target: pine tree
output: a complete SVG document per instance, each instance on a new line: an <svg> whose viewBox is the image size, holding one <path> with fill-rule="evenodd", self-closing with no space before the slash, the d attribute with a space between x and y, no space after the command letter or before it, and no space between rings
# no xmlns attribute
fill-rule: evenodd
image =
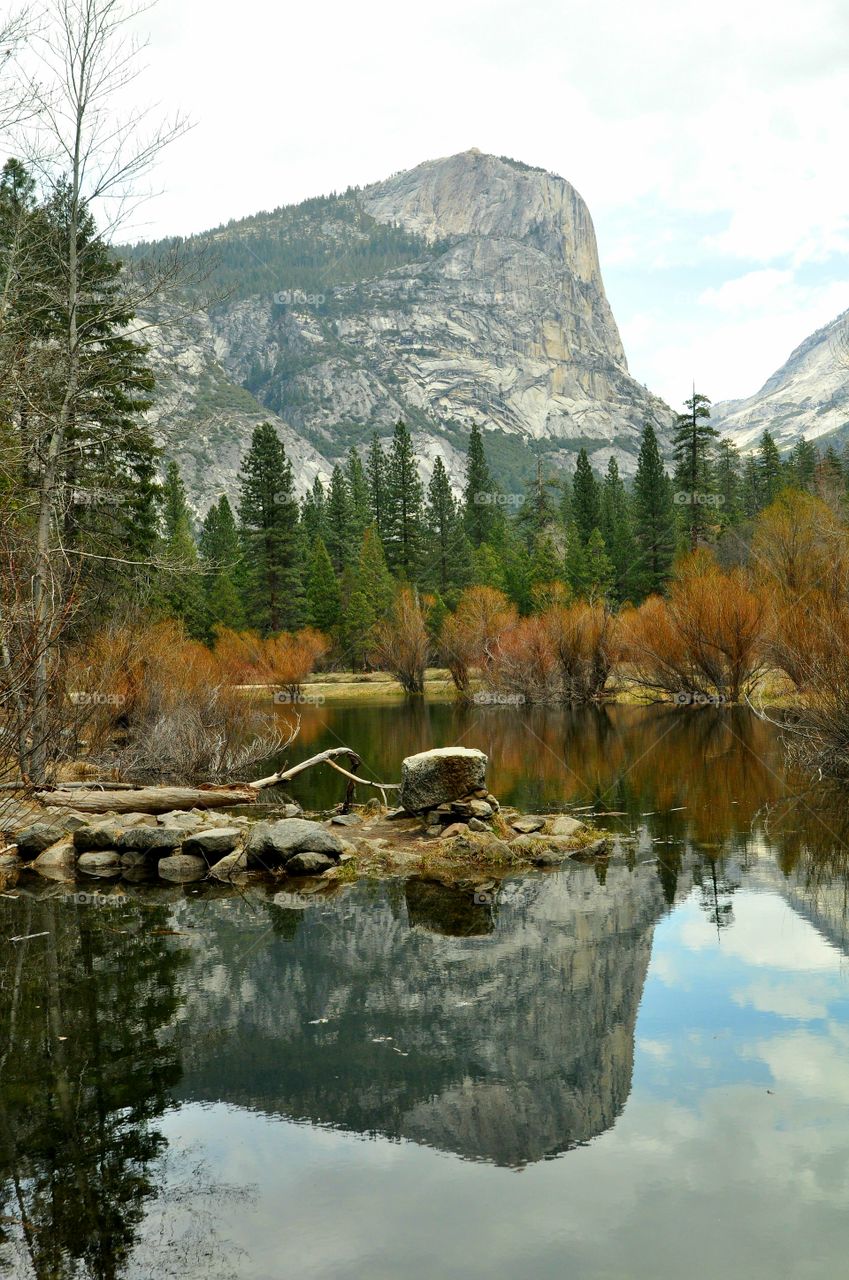
<svg viewBox="0 0 849 1280"><path fill-rule="evenodd" d="M371 517L370 523L374 524L381 539L385 545L387 534L388 502L387 494L388 488L388 461L376 431L372 437L366 464L366 479L368 488Z"/></svg>
<svg viewBox="0 0 849 1280"><path fill-rule="evenodd" d="M426 548L424 574L425 584L444 595L451 590L468 583L471 576L470 549L442 459L437 455L428 489L425 514Z"/></svg>
<svg viewBox="0 0 849 1280"><path fill-rule="evenodd" d="M191 517L178 465L173 461L168 464L164 486L162 546L162 557L167 567L160 572L156 601L166 616L181 620L192 638L205 639L209 632L209 620L206 607L206 595L202 569L191 527Z"/></svg>
<svg viewBox="0 0 849 1280"><path fill-rule="evenodd" d="M306 574L306 594L308 609L308 617L310 624L330 636L339 625L341 613L341 604L339 586L327 548L321 538L315 538Z"/></svg>
<svg viewBox="0 0 849 1280"><path fill-rule="evenodd" d="M505 592L524 615L532 610L533 598L532 556L523 538L517 534L512 526L507 525L499 551L499 557Z"/></svg>
<svg viewBox="0 0 849 1280"><path fill-rule="evenodd" d="M396 424L389 459L389 472L386 499L386 530L384 542L388 564L392 570L411 582L417 579L422 551L423 515L423 493L411 436L405 424L400 421Z"/></svg>
<svg viewBox="0 0 849 1280"><path fill-rule="evenodd" d="M350 597L344 615L342 631L346 659L352 670L362 670L366 666L374 629L377 620L376 613L364 589L356 589Z"/></svg>
<svg viewBox="0 0 849 1280"><path fill-rule="evenodd" d="M463 520L467 535L473 548L479 548L484 541L492 545L498 541L503 523L501 510L497 503L498 493L487 460L481 431L477 423L472 423L467 452L465 484L463 495Z"/></svg>
<svg viewBox="0 0 849 1280"><path fill-rule="evenodd" d="M529 569L531 588L540 585L552 583L563 579L563 571L560 559L550 537L545 534L541 534L535 539L532 550Z"/></svg>
<svg viewBox="0 0 849 1280"><path fill-rule="evenodd" d="M325 489L321 479L317 475L311 487L304 496L301 506L301 521L305 538L309 546L313 544L316 538L327 539L327 519L326 515L327 501Z"/></svg>
<svg viewBox="0 0 849 1280"><path fill-rule="evenodd" d="M527 487L523 500L516 517L516 522L530 550L544 537L554 522L555 514L549 491L548 483L543 475L541 459L538 458L534 477Z"/></svg>
<svg viewBox="0 0 849 1280"><path fill-rule="evenodd" d="M581 448L578 454L572 487L572 520L584 545L587 543L594 529L598 527L600 522L600 496L598 483L594 474L585 448Z"/></svg>
<svg viewBox="0 0 849 1280"><path fill-rule="evenodd" d="M594 529L584 549L584 557L586 581L586 594L592 602L609 598L614 586L615 576L614 567L607 553L603 537L599 529Z"/></svg>
<svg viewBox="0 0 849 1280"><path fill-rule="evenodd" d="M784 484L783 469L780 454L773 438L769 431L765 430L760 439L757 461L759 481L760 499L762 506L767 507L774 501Z"/></svg>
<svg viewBox="0 0 849 1280"><path fill-rule="evenodd" d="M246 591L249 616L252 624L265 633L295 628L303 622L304 610L302 540L294 491L292 468L274 428L270 423L261 423L254 429L250 448L243 461L239 478L239 522L246 572Z"/></svg>
<svg viewBox="0 0 849 1280"><path fill-rule="evenodd" d="M788 483L801 490L812 493L818 456L816 447L813 443L803 439L798 441L793 447L788 458Z"/></svg>
<svg viewBox="0 0 849 1280"><path fill-rule="evenodd" d="M763 507L759 469L754 455L748 454L744 465L741 489L741 502L744 513L747 519L753 520Z"/></svg>
<svg viewBox="0 0 849 1280"><path fill-rule="evenodd" d="M504 591L506 587L504 571L499 557L493 547L485 542L474 548L472 555L472 580L474 585L487 586Z"/></svg>
<svg viewBox="0 0 849 1280"><path fill-rule="evenodd" d="M208 622L212 632L217 625L240 629L243 625L244 617L239 587L241 547L234 515L226 495L222 495L219 501L211 506L204 520L199 541L199 549L206 577L206 595Z"/></svg>
<svg viewBox="0 0 849 1280"><path fill-rule="evenodd" d="M677 423L673 436L673 455L676 465L674 480L682 530L690 550L696 550L700 542L708 536L713 524L711 499L715 491L713 467L713 445L719 434L710 424L710 398L695 392L685 403L686 413L677 415Z"/></svg>
<svg viewBox="0 0 849 1280"><path fill-rule="evenodd" d="M718 501L718 523L721 532L738 525L742 517L742 496L741 463L739 452L731 440L724 438L718 441L716 456L716 494Z"/></svg>
<svg viewBox="0 0 849 1280"><path fill-rule="evenodd" d="M654 428L651 423L646 423L643 430L633 491L633 519L637 558L635 569L635 590L642 596L662 591L669 577L675 550L675 518L670 482L664 469Z"/></svg>
<svg viewBox="0 0 849 1280"><path fill-rule="evenodd" d="M566 533L566 548L564 564L564 576L567 584L576 597L585 597L588 587L588 569L585 545L576 524L572 522L569 526Z"/></svg>
<svg viewBox="0 0 849 1280"><path fill-rule="evenodd" d="M353 512L347 482L341 467L337 464L333 469L326 506L325 522L326 528L326 549L337 574L341 574L353 556Z"/></svg>
<svg viewBox="0 0 849 1280"><path fill-rule="evenodd" d="M395 592L395 585L386 563L382 544L378 534L376 525L372 524L364 533L358 562L356 580L359 588L363 591L372 611L373 619L380 620L386 617L391 608Z"/></svg>
<svg viewBox="0 0 849 1280"><path fill-rule="evenodd" d="M637 589L635 578L636 545L632 527L628 497L615 458L611 456L601 491L601 520L600 529L614 574L612 595L619 604L632 597Z"/></svg>
<svg viewBox="0 0 849 1280"><path fill-rule="evenodd" d="M371 507L369 484L363 463L355 448L351 447L345 464L345 474L350 502L351 518L351 538L354 546L359 546L363 535L373 518Z"/></svg>

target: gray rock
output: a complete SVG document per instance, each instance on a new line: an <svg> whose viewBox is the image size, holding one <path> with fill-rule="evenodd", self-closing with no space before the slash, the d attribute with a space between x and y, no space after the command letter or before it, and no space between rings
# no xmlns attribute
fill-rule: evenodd
<svg viewBox="0 0 849 1280"><path fill-rule="evenodd" d="M479 799L472 799L469 804L472 816L479 819L491 818L493 812L492 806L486 801Z"/></svg>
<svg viewBox="0 0 849 1280"><path fill-rule="evenodd" d="M332 868L336 865L334 859L322 853L314 852L302 852L290 857L285 865L286 873L293 876L304 876L317 875Z"/></svg>
<svg viewBox="0 0 849 1280"><path fill-rule="evenodd" d="M469 819L468 825L470 830L478 832L484 832L490 829L485 821L478 817L473 817Z"/></svg>
<svg viewBox="0 0 849 1280"><path fill-rule="evenodd" d="M24 860L33 859L61 839L66 834L65 829L60 823L54 823L36 822L18 833L15 840L19 856Z"/></svg>
<svg viewBox="0 0 849 1280"><path fill-rule="evenodd" d="M548 828L552 835L560 837L564 837L573 836L586 829L586 823L568 815L558 815L551 820Z"/></svg>
<svg viewBox="0 0 849 1280"><path fill-rule="evenodd" d="M74 847L79 854L115 849L125 827L116 819L85 826L76 830L73 834Z"/></svg>
<svg viewBox="0 0 849 1280"><path fill-rule="evenodd" d="M528 834L540 831L544 828L546 819L543 817L529 815L517 818L511 824L513 830L521 834Z"/></svg>
<svg viewBox="0 0 849 1280"><path fill-rule="evenodd" d="M120 865L124 871L131 871L140 868L149 868L149 864L148 853L141 851L129 850L120 854Z"/></svg>
<svg viewBox="0 0 849 1280"><path fill-rule="evenodd" d="M19 866L21 859L15 851L0 853L0 869L5 869Z"/></svg>
<svg viewBox="0 0 849 1280"><path fill-rule="evenodd" d="M117 843L118 849L123 852L129 850L153 853L164 852L178 848L185 838L185 832L179 828L156 826L139 826L123 832Z"/></svg>
<svg viewBox="0 0 849 1280"><path fill-rule="evenodd" d="M438 837L442 835L443 829L440 824L432 824L427 827L425 833L429 837Z"/></svg>
<svg viewBox="0 0 849 1280"><path fill-rule="evenodd" d="M114 850L91 851L82 853L77 860L77 869L84 873L98 873L110 870L117 874L120 869L120 858L118 852Z"/></svg>
<svg viewBox="0 0 849 1280"><path fill-rule="evenodd" d="M228 854L210 867L209 875L217 880L226 881L241 877L248 870L248 859L245 851L241 851Z"/></svg>
<svg viewBox="0 0 849 1280"><path fill-rule="evenodd" d="M462 747L450 747L422 752L404 759L402 763L402 781L399 799L401 807L409 812L419 812L461 799L477 789L485 787L487 756L480 750Z"/></svg>
<svg viewBox="0 0 849 1280"><path fill-rule="evenodd" d="M361 816L352 813L346 814L335 814L330 820L332 824L342 826L354 826L361 825L362 821Z"/></svg>
<svg viewBox="0 0 849 1280"><path fill-rule="evenodd" d="M176 854L159 859L157 870L160 877L169 881L185 883L195 881L204 877L207 871L207 866L204 858L182 854Z"/></svg>
<svg viewBox="0 0 849 1280"><path fill-rule="evenodd" d="M469 828L466 823L457 821L451 824L442 829L442 834L445 839L468 834Z"/></svg>
<svg viewBox="0 0 849 1280"><path fill-rule="evenodd" d="M76 855L71 836L65 836L44 850L35 859L33 865L39 870L72 869L76 861Z"/></svg>
<svg viewBox="0 0 849 1280"><path fill-rule="evenodd" d="M235 827L221 827L200 830L189 836L183 841L183 852L188 855L204 857L208 861L217 860L224 855L233 851L238 845L241 839L242 833L240 829Z"/></svg>
<svg viewBox="0 0 849 1280"><path fill-rule="evenodd" d="M322 853L337 861L343 849L340 839L320 823L295 818L271 822L262 822L253 827L248 837L245 848L249 863L287 862L295 854L306 852Z"/></svg>

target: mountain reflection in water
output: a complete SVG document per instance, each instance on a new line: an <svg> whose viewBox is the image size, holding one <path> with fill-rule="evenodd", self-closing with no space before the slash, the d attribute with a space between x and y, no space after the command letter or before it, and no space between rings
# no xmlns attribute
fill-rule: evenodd
<svg viewBox="0 0 849 1280"><path fill-rule="evenodd" d="M740 1098L732 1128L750 1126L775 1179L797 1124L803 1153L816 1148L806 1124L825 1125L830 1143L795 1211L816 1202L817 1240L809 1274L836 1275L826 1204L845 1215L849 1194L813 1192L849 1151L848 1099L823 1063L849 1036L843 957L848 954L845 807L787 777L772 730L743 712L679 714L626 708L574 715L537 714L517 722L487 709L468 731L468 713L437 705L411 714L396 708L326 711L308 725L304 756L337 738L355 743L376 772L391 777L400 754L461 736L492 754L494 790L526 808L595 802L620 842L610 864L510 877L488 896L421 879L359 882L330 897L299 898L264 887L238 894L219 886L162 889L100 885L100 903L76 901L73 887L23 878L4 890L0 1002L0 1268L14 1277L263 1277L276 1273L266 1255L283 1228L265 1202L298 1205L300 1265L305 1276L400 1273L405 1257L389 1223L406 1212L380 1180L382 1144L397 1151L397 1197L413 1174L413 1149L502 1173L550 1164L578 1204L583 1153L595 1152L597 1195L615 1183L616 1169L646 1161L647 1136L627 1137L652 1115L667 1154L651 1175L677 1210L682 1235L700 1232L705 1197L725 1195L713 1145L675 1155L708 1100ZM557 1196L558 1211L527 1201L512 1182L515 1214L532 1213L546 1245L529 1276L558 1275L563 1214L571 1223L576 1275L680 1275L647 1225L592 1234ZM726 1232L751 1233L768 1188L742 1145L727 1177ZM440 1186L454 1188L457 1214L475 1225L496 1185L444 1172ZM350 1185L303 1143L310 1132L371 1139L345 1156ZM516 1257L469 1252L448 1227L458 1273L515 1275ZM270 1164L248 1159L239 1116L286 1128ZM356 1195L378 1184L389 1199L376 1211L381 1244L360 1237ZM363 1269L333 1270L306 1226L315 1201L338 1259L359 1257ZM333 778L314 781L310 804L338 799ZM448 1211L435 1192L416 1206L423 1222ZM801 1101L760 1112L779 1082L783 1098L801 1089ZM768 1251L753 1267L743 1250L737 1275L767 1275ZM689 1201L681 1190L703 1174L705 1189ZM752 1199L748 1218L733 1211L734 1196ZM424 1266L419 1274L455 1274L449 1266ZM647 1224L655 1202L639 1201Z"/></svg>

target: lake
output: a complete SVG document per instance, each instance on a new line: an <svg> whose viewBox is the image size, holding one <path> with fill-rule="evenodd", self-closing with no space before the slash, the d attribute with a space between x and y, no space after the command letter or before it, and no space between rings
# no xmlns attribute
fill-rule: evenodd
<svg viewBox="0 0 849 1280"><path fill-rule="evenodd" d="M843 1276L849 1237L849 869L846 796L820 794L786 771L776 731L744 710L615 707L581 712L326 704L306 707L292 762L330 745L349 744L364 757L363 776L397 779L401 757L427 746L461 742L489 753L491 790L522 809L589 808L617 839L610 862L507 877L494 893L477 895L419 879L357 882L328 897L277 895L272 887L71 885L24 876L0 896L0 1273L17 1278L324 1280L343 1278L650 1280ZM344 782L328 771L305 775L292 794L308 806L332 806Z"/></svg>

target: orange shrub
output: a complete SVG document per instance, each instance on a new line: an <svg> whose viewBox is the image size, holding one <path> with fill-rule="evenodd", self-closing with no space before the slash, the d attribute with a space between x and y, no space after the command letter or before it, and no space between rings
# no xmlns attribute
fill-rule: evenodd
<svg viewBox="0 0 849 1280"><path fill-rule="evenodd" d="M472 667L488 667L491 662L494 648L499 639L516 624L517 611L503 593L491 587L477 586L466 589L461 595L455 612L446 617L441 634L443 657L458 691L464 696L468 695L470 684L470 672Z"/></svg>
<svg viewBox="0 0 849 1280"><path fill-rule="evenodd" d="M670 694L680 701L738 701L749 690L763 670L766 627L766 610L763 596L751 588L745 571L736 568L724 574L707 552L697 552L681 561L667 601L653 596L638 608L623 615L622 630L623 654L637 683L652 692Z"/></svg>
<svg viewBox="0 0 849 1280"><path fill-rule="evenodd" d="M405 587L398 591L387 618L376 627L371 662L377 667L391 673L399 682L407 694L421 694L424 690L424 677L430 650L430 640L418 593L412 589Z"/></svg>
<svg viewBox="0 0 849 1280"><path fill-rule="evenodd" d="M522 619L503 632L493 645L492 656L485 673L486 683L499 692L518 695L527 702L540 703L587 702L602 696L618 656L618 622L600 603L592 604L582 601L569 605L554 605L541 614Z"/></svg>

